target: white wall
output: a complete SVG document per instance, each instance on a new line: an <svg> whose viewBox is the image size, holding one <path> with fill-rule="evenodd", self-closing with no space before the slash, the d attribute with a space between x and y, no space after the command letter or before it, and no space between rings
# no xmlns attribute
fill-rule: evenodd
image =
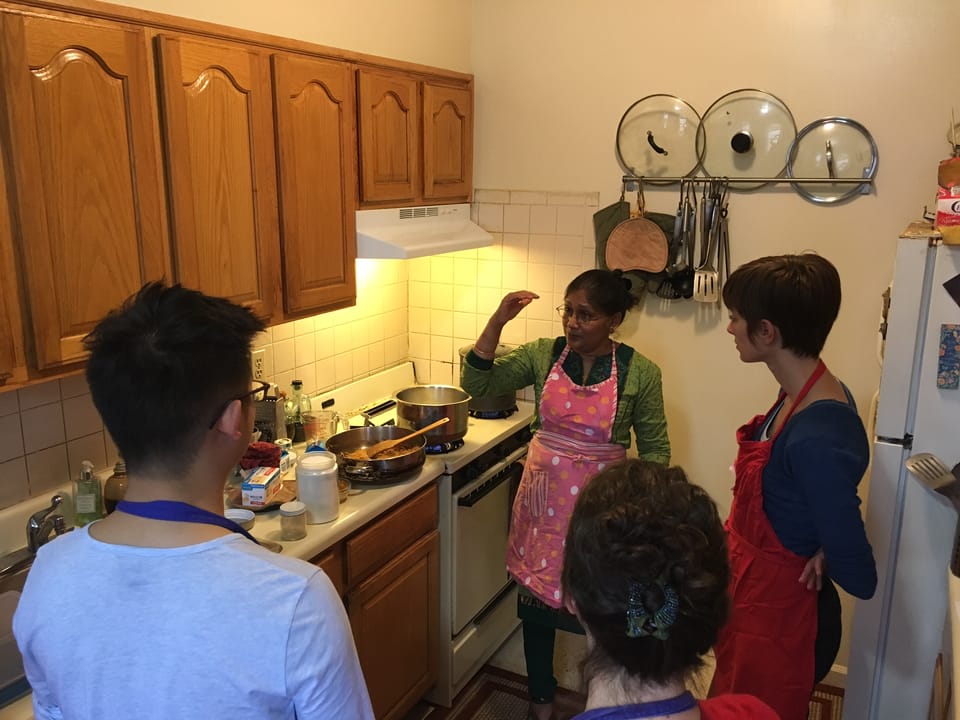
<svg viewBox="0 0 960 720"><path fill-rule="evenodd" d="M880 161L875 193L838 206L815 206L786 187L734 195L730 202L732 265L766 254L816 250L837 264L844 282L843 308L824 353L828 365L850 386L865 416L880 375L875 353L880 294L890 277L896 236L934 200L937 162L950 152L946 139L952 105L960 109L960 84L948 65L960 20L960 3L937 0L808 0L740 0L735 3L661 0L627 3L611 0L482 0L474 3L472 55L477 104L475 187L547 191L599 191L601 208L617 198L622 173L615 156L615 134L621 115L634 101L653 93L677 94L703 113L716 98L739 87L761 88L785 100L800 127L822 116L841 115L857 119L871 131L879 148ZM764 367L742 365L725 330L726 316L722 308L653 299L626 321L622 337L661 365L674 459L715 496L724 515L729 505L735 427L773 402L775 387ZM673 213L676 206L676 192L647 192L648 209Z"/></svg>

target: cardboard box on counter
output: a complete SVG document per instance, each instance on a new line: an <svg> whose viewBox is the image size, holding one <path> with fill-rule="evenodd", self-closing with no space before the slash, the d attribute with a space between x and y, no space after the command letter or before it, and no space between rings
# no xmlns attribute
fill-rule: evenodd
<svg viewBox="0 0 960 720"><path fill-rule="evenodd" d="M280 469L272 467L258 467L250 470L245 476L241 488L241 500L243 505L249 507L265 506L269 504L280 488Z"/></svg>

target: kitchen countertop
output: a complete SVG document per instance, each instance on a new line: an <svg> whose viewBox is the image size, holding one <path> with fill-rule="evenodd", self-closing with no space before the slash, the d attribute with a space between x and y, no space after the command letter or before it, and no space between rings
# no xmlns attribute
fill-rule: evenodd
<svg viewBox="0 0 960 720"><path fill-rule="evenodd" d="M422 467L401 482L388 485L355 485L346 501L341 503L338 517L333 521L321 524L308 524L306 537L298 541L281 541L279 510L257 513L256 521L251 533L258 538L282 543L283 554L309 561L315 558L328 548L361 528L372 520L436 480L444 473L445 462L437 456L428 456ZM30 694L0 709L0 720L33 720L33 715Z"/></svg>

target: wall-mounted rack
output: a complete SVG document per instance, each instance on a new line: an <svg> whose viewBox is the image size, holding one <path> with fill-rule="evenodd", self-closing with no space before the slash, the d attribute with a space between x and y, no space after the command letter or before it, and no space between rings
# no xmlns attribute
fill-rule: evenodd
<svg viewBox="0 0 960 720"><path fill-rule="evenodd" d="M663 184L685 182L704 183L722 181L730 184L747 183L760 183L764 184L779 183L801 184L806 183L829 184L844 184L871 185L874 181L874 177L864 178L803 178L781 177L715 177L711 176L659 177L624 175L622 179L623 183L636 182Z"/></svg>

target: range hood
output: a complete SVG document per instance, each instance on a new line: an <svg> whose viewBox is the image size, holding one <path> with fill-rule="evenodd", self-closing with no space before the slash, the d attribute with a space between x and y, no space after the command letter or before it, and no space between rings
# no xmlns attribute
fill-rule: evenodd
<svg viewBox="0 0 960 720"><path fill-rule="evenodd" d="M404 259L451 252L488 246L492 244L492 236L470 220L470 204L465 203L447 205L356 211L357 258Z"/></svg>

